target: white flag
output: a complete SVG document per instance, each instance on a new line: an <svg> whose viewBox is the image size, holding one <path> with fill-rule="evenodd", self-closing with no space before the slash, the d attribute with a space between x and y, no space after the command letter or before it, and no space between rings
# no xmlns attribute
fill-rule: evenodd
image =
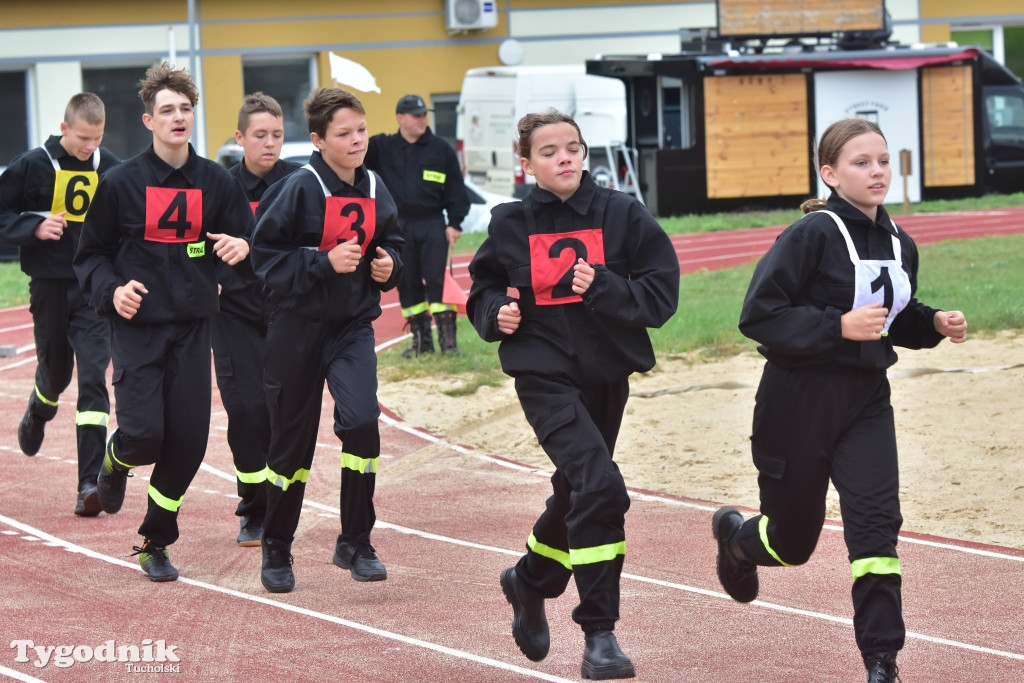
<svg viewBox="0 0 1024 683"><path fill-rule="evenodd" d="M364 92L381 92L375 81L375 77L363 66L355 62L337 55L331 52L329 56L332 79L339 83L347 85Z"/></svg>

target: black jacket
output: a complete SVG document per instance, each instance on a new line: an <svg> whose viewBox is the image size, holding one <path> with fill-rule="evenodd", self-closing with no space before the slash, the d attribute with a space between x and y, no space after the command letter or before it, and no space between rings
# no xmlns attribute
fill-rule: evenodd
<svg viewBox="0 0 1024 683"><path fill-rule="evenodd" d="M739 324L742 333L760 344L759 351L770 361L784 367L851 366L868 369L885 369L897 361L894 345L915 349L935 347L944 337L934 329L933 318L936 310L916 301L918 253L912 238L902 228L896 232L884 207L879 207L876 222L872 220L833 192L826 206L842 219L862 260L881 260L894 258L891 235L897 234L901 246L902 266L911 283L911 300L893 321L888 334L878 340L861 342L842 339L840 317L851 309L854 298L854 270L845 240L831 217L821 212L809 213L783 231L756 267L743 304Z"/></svg>
<svg viewBox="0 0 1024 683"><path fill-rule="evenodd" d="M493 209L487 237L469 265L473 281L466 311L484 341L500 341L499 354L504 372L512 376L523 374L557 374L580 386L620 380L636 371L648 371L656 362L646 327L660 327L677 311L680 271L675 251L665 232L642 204L624 193L600 187L585 172L579 190L565 202L535 185L523 201L501 204ZM537 269L569 273L578 255L595 267L595 280L579 301L570 291L552 289L552 302L562 298L570 302L538 306L533 277ZM523 319L517 332L507 336L498 331L496 319L500 306L518 300ZM583 252L583 243L568 233L595 231L592 238L603 246L603 259ZM531 237L554 248L549 250L531 252ZM507 295L508 286L518 289L519 299ZM530 228L527 212L532 212L535 230Z"/></svg>
<svg viewBox="0 0 1024 683"><path fill-rule="evenodd" d="M158 157L151 146L144 152L120 164L102 177L84 226L81 243L73 263L87 301L103 316L118 316L113 306L113 290L133 279L143 283L148 290L137 315L130 322L143 324L186 321L209 317L218 311L216 264L220 260L206 234L211 232L249 238L253 223L252 210L240 186L221 165L197 155L189 144L189 159L181 169L175 169ZM198 191L202 208L201 215L185 205L186 190ZM235 267L248 268L248 259Z"/></svg>
<svg viewBox="0 0 1024 683"><path fill-rule="evenodd" d="M247 271L240 271L219 259L217 266L217 278L221 286L220 305L220 312L239 316L254 322L264 323L266 319L266 299L262 291L262 287L255 277L246 277ZM250 203L254 214L261 199L268 188L275 183L301 167L297 163L279 159L272 169L262 178L247 170L243 161L227 170L242 187Z"/></svg>
<svg viewBox="0 0 1024 683"><path fill-rule="evenodd" d="M60 143L61 136L50 136L43 147L36 148L17 156L0 176L0 241L20 246L20 267L29 277L45 279L76 279L72 263L81 236L82 216L89 208L88 196L80 191L77 183L69 184L65 205L73 207L65 216L68 226L60 240L39 240L34 235L35 229L45 218L36 211L50 213L53 203L56 173L50 158L56 159L62 170L82 171L87 174L81 182L93 182L92 173L102 174L119 163L120 159L104 147L99 150L100 160L98 170L94 166L95 153L89 160L82 161L67 152Z"/></svg>
<svg viewBox="0 0 1024 683"><path fill-rule="evenodd" d="M355 273L338 274L329 263L328 251L320 249L323 237L326 202L324 191L315 175L307 170L299 170L272 186L263 197L257 210L257 224L253 239L252 260L256 274L264 285L273 305L287 308L309 317L345 322L361 319L374 320L380 315L380 292L394 288L398 282L402 264L400 254L404 243L393 198L382 182L376 182L375 224L360 226L368 234L372 227L372 235L362 251L364 255ZM317 151L311 155L310 163L334 197L368 198L370 194L369 172L364 165L357 169L354 187L340 180ZM377 283L370 278L370 261L375 258L377 245L383 247L394 259L394 270L386 283Z"/></svg>
<svg viewBox="0 0 1024 683"><path fill-rule="evenodd" d="M444 210L447 215L447 225L460 229L470 207L459 163L454 151L446 141L437 137L428 129L415 143L408 143L400 133L374 135L370 140L365 160L366 166L381 176L395 200L401 221L438 218Z"/></svg>

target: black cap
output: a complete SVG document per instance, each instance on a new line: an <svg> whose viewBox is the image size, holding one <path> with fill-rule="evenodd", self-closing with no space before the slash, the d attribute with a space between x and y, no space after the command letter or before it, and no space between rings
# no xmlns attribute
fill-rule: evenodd
<svg viewBox="0 0 1024 683"><path fill-rule="evenodd" d="M406 95L399 100L396 106L396 114L421 114L431 110L426 105L425 101L419 95Z"/></svg>

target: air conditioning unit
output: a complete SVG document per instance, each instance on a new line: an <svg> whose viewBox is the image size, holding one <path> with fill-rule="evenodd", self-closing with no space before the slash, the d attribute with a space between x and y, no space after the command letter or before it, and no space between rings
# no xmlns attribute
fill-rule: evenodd
<svg viewBox="0 0 1024 683"><path fill-rule="evenodd" d="M449 31L461 31L494 28L497 24L498 14L495 0L446 0L446 26Z"/></svg>

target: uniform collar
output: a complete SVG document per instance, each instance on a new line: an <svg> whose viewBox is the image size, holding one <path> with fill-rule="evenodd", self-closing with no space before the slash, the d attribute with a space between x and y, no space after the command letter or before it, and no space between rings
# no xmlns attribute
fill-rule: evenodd
<svg viewBox="0 0 1024 683"><path fill-rule="evenodd" d="M187 182L194 187L198 185L197 170L198 168L197 155L191 143L188 143L188 150L189 154L186 163L180 168L176 169L167 163L156 154L152 142L148 147L145 153L154 171L158 182L164 182L176 171L180 172Z"/></svg>
<svg viewBox="0 0 1024 683"><path fill-rule="evenodd" d="M861 211L842 198L834 191L827 201L826 208L837 214L847 226L855 226L865 229L877 226L893 235L899 235L883 205L877 208L876 220L872 221Z"/></svg>
<svg viewBox="0 0 1024 683"><path fill-rule="evenodd" d="M567 206L573 211L581 216L587 215L597 190L597 186L588 171L583 171L580 186L574 194L567 200L563 202L554 194L535 185L531 190L531 196L536 203L542 205L554 205L563 204Z"/></svg>
<svg viewBox="0 0 1024 683"><path fill-rule="evenodd" d="M312 153L309 162L331 194L335 196L346 193L345 189L349 185L341 180L334 171L323 159L318 149ZM357 188L366 195L369 196L366 165L363 164L355 170L353 187Z"/></svg>
<svg viewBox="0 0 1024 683"><path fill-rule="evenodd" d="M238 165L238 177L245 189L250 192L258 189L261 183L271 184L270 180L279 162L270 170L266 176L262 177L256 175L247 169L243 160Z"/></svg>
<svg viewBox="0 0 1024 683"><path fill-rule="evenodd" d="M60 144L61 136L51 134L44 144L45 149L52 158L58 160L65 156L70 156L66 149Z"/></svg>

